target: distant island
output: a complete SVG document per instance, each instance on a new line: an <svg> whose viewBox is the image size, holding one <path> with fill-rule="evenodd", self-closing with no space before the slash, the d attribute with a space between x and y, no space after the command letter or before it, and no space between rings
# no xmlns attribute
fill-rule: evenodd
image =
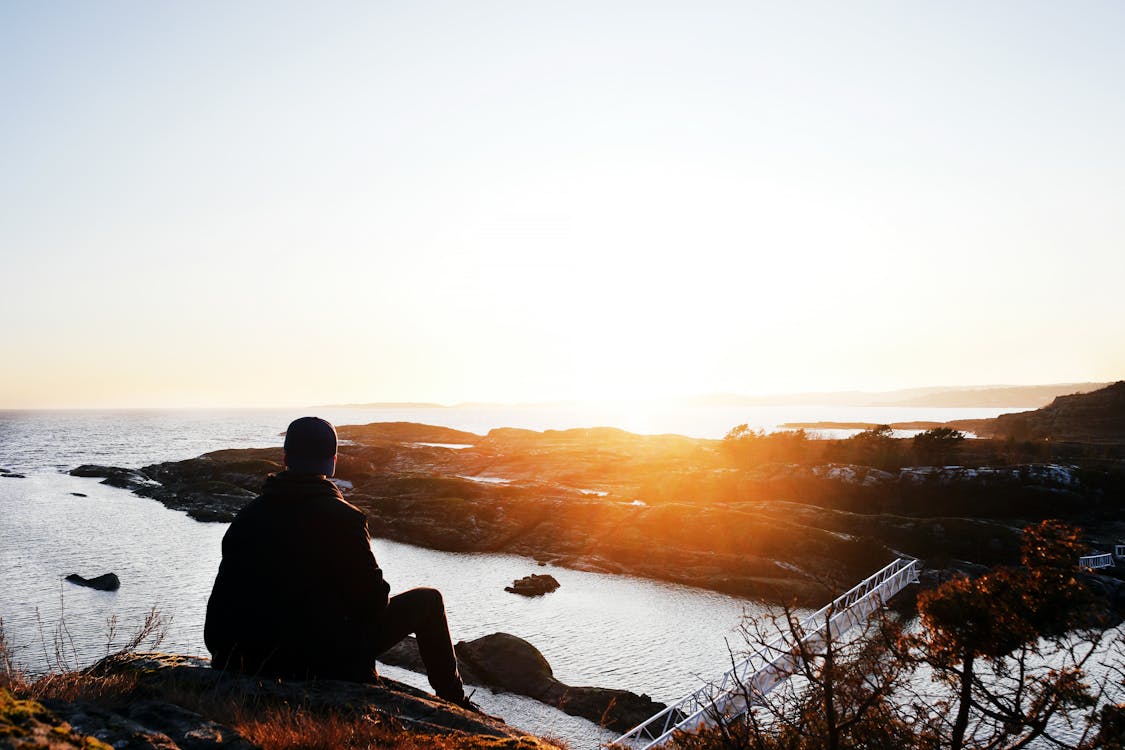
<svg viewBox="0 0 1125 750"><path fill-rule="evenodd" d="M376 409L399 408L424 409L434 409L449 408L446 406L438 403L430 402L368 402L366 403L328 404L313 405L307 408L315 409L326 408L369 408Z"/></svg>
<svg viewBox="0 0 1125 750"><path fill-rule="evenodd" d="M762 395L714 394L665 400L671 404L700 407L793 406L814 406L990 408L1032 409L1047 405L1058 396L1089 393L1108 386L1108 381L1041 385L938 386L873 392L860 391L814 392ZM374 402L320 405L309 408L432 409L483 408L559 408L579 406L585 402L570 400L554 400L529 403L464 402L448 405L431 402Z"/></svg>
<svg viewBox="0 0 1125 750"><path fill-rule="evenodd" d="M1049 405L1037 410L1005 414L989 419L954 420L946 422L912 421L889 423L893 430L926 430L942 427L964 431L979 437L1019 441L1054 441L1103 444L1125 444L1125 381L1119 381L1093 392L1057 396ZM788 429L870 429L880 426L871 423L857 422L826 422L794 422L780 425Z"/></svg>

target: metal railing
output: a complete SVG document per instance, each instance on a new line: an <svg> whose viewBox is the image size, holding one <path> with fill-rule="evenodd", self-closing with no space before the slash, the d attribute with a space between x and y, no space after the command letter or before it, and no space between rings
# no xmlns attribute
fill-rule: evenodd
<svg viewBox="0 0 1125 750"><path fill-rule="evenodd" d="M618 738L614 743L648 750L665 742L677 731L694 731L713 722L718 715L734 719L748 710L747 697L759 698L797 671L803 653L814 651L831 637L836 638L867 617L909 583L918 582L919 561L899 558L802 621L795 632L802 634L796 644L785 632L752 653L719 678L676 702Z"/></svg>
<svg viewBox="0 0 1125 750"><path fill-rule="evenodd" d="M1114 566L1113 555L1109 553L1099 553L1079 557L1079 566L1089 569L1100 569Z"/></svg>

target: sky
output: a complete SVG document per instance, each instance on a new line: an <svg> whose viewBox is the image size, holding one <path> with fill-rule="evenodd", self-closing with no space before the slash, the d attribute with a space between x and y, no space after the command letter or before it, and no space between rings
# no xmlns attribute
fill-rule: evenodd
<svg viewBox="0 0 1125 750"><path fill-rule="evenodd" d="M290 405L384 401L620 400L715 393L749 394L952 385L1105 381L1125 378L1125 6L1119 2L582 2L104 2L10 0L0 3L0 408Z"/></svg>

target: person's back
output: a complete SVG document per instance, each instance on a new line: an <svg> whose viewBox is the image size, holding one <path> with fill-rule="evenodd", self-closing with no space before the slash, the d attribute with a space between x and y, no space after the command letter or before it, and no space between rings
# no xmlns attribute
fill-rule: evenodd
<svg viewBox="0 0 1125 750"><path fill-rule="evenodd" d="M261 495L240 512L223 539L223 559L208 606L205 640L216 665L269 676L326 677L360 680L372 675L375 664L375 640L378 622L387 601L389 589L371 553L364 514L344 501L334 484L322 476L285 472L269 477Z"/></svg>
<svg viewBox="0 0 1125 750"><path fill-rule="evenodd" d="M471 710L478 710L465 695L447 623L443 599L436 589L419 587L388 597L389 589L374 558L364 514L344 500L336 485L327 479L335 473L337 435L331 424L314 416L293 420L285 436L284 472L268 477L262 494L240 511L223 538L223 557L207 608L205 639L214 667L270 677L329 678L363 681L375 676L375 658L413 632L430 682L439 697Z"/></svg>

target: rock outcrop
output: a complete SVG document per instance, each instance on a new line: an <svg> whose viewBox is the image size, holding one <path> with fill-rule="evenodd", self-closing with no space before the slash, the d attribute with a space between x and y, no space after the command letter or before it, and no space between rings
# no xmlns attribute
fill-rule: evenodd
<svg viewBox="0 0 1125 750"><path fill-rule="evenodd" d="M1002 437L1010 437L1019 440L1048 438L1055 441L1107 442L1118 443L1125 442L1125 381L1119 381L1102 389L1089 393L1059 396L1049 405L1035 411L1002 415L996 418L992 434Z"/></svg>
<svg viewBox="0 0 1125 750"><path fill-rule="evenodd" d="M88 579L76 573L72 573L64 577L66 581L85 587L103 591L115 591L119 589L121 584L119 577L113 573L107 573Z"/></svg>
<svg viewBox="0 0 1125 750"><path fill-rule="evenodd" d="M458 642L455 646L460 671L466 683L523 695L556 707L571 715L579 716L618 732L625 732L666 707L647 696L617 689L566 685L554 678L552 668L539 650L525 640L507 633L495 633L469 642ZM382 662L426 673L414 638L408 638L379 658Z"/></svg>
<svg viewBox="0 0 1125 750"><path fill-rule="evenodd" d="M195 712L162 700L139 700L107 708L90 701L69 702L58 700L46 700L45 704L51 707L54 714L73 730L113 748L127 748L131 750L170 750L177 747L186 750L252 750L256 747L229 726L211 720Z"/></svg>
<svg viewBox="0 0 1125 750"><path fill-rule="evenodd" d="M1004 414L994 418L952 420L947 422L923 421L892 422L888 426L896 430L915 431L944 427L960 430L982 438L1018 441L1049 441L1122 447L1125 443L1125 380L1091 390L1078 390L1068 395L1057 395L1049 404L1034 410ZM781 426L787 429L824 430L868 430L879 426L866 422L815 421L786 423ZM1099 384L1075 384L1076 390ZM1114 455L1122 456L1119 449Z"/></svg>
<svg viewBox="0 0 1125 750"><path fill-rule="evenodd" d="M268 725L273 733L293 731L292 746L302 746L301 727L322 719L353 732L371 731L373 745L392 747L410 740L417 746L428 746L427 738L460 747L494 750L557 750L554 745L485 716L467 711L392 680L380 679L377 684L261 680L211 669L207 660L164 654L135 654L106 658L70 682L87 684L89 696L77 700L43 699L39 702L15 700L7 691L0 691L0 747L24 747L153 750L252 750L257 747L252 736L234 726Z"/></svg>
<svg viewBox="0 0 1125 750"><path fill-rule="evenodd" d="M45 750L114 750L113 746L109 745L76 730L37 701L16 699L8 690L0 688L0 747L15 750L30 748Z"/></svg>
<svg viewBox="0 0 1125 750"><path fill-rule="evenodd" d="M505 587L505 591L529 597L541 596L554 591L560 587L559 581L549 574L532 574L516 580L514 580L512 586Z"/></svg>
<svg viewBox="0 0 1125 750"><path fill-rule="evenodd" d="M1081 391L1055 397L1048 405L1035 410L1002 414L995 418L955 420L940 425L973 433L977 436L1016 441L1049 441L1122 446L1125 442L1125 381L1119 381L1093 391ZM892 427L904 429L912 428L895 423ZM930 423L918 429L926 429L939 423Z"/></svg>
<svg viewBox="0 0 1125 750"><path fill-rule="evenodd" d="M96 465L82 465L68 472L75 476L101 478L104 484L130 490L139 495L156 499L170 508L184 511L197 520L207 522L229 522L242 507L255 497L266 475L281 470L281 448L231 451L218 451L185 461L150 465L138 470Z"/></svg>

